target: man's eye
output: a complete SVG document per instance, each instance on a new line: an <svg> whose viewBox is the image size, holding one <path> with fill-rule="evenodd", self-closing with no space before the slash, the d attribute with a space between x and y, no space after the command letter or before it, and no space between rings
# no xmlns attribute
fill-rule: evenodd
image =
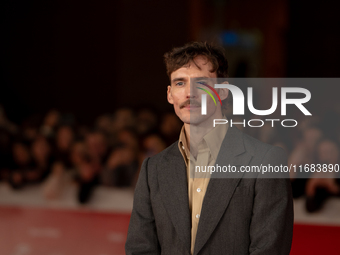
<svg viewBox="0 0 340 255"><path fill-rule="evenodd" d="M180 86L184 85L184 82L178 82L174 85L179 86Z"/></svg>

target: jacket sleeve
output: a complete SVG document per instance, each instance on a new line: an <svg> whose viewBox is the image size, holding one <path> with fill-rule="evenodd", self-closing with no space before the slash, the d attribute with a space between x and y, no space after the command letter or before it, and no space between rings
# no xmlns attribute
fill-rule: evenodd
<svg viewBox="0 0 340 255"><path fill-rule="evenodd" d="M293 204L290 180L289 179L289 173L276 173L270 176L262 175L257 178L255 186L255 193L253 210L253 214L250 226L250 235L251 243L249 249L249 253L252 255L288 255L290 252L293 233L293 222L294 218L293 213ZM281 166L287 166L287 157L285 151L278 147L272 147L267 153L262 161L262 165Z"/></svg>
<svg viewBox="0 0 340 255"><path fill-rule="evenodd" d="M155 220L150 199L150 191L148 183L148 170L147 170L149 158L144 160L141 169L136 186L134 196L133 208L130 221L128 230L127 239L125 246L126 255L134 255L141 254L156 255L160 254L160 246L158 241L156 229Z"/></svg>

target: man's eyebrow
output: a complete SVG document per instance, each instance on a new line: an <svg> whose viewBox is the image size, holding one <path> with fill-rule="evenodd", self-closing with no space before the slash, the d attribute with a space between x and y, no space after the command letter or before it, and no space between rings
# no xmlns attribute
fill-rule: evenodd
<svg viewBox="0 0 340 255"><path fill-rule="evenodd" d="M182 77L177 77L179 78L175 78L171 81L172 83L178 81L183 81L186 79Z"/></svg>
<svg viewBox="0 0 340 255"><path fill-rule="evenodd" d="M203 76L201 77L196 77L194 78L198 80L203 79L209 79L211 77Z"/></svg>

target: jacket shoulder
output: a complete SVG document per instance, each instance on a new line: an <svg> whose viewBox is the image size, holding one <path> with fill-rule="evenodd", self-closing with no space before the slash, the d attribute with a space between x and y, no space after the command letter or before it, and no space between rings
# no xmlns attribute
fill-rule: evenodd
<svg viewBox="0 0 340 255"><path fill-rule="evenodd" d="M268 152L276 154L286 154L285 150L283 148L276 146L271 145L263 142L251 136L244 133L243 134L244 140L243 138L245 149L253 155L264 155L268 153Z"/></svg>
<svg viewBox="0 0 340 255"><path fill-rule="evenodd" d="M162 162L165 157L168 157L172 155L174 155L178 156L178 154L181 155L178 146L178 140L172 144L165 149L161 152L149 158L149 160L148 164L151 165L155 165L159 163L161 160Z"/></svg>

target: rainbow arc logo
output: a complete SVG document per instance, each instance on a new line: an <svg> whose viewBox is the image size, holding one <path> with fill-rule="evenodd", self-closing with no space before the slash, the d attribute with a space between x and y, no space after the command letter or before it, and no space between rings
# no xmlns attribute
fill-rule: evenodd
<svg viewBox="0 0 340 255"><path fill-rule="evenodd" d="M222 107L222 102L220 98L220 97L215 89L209 85L204 82L196 82L202 85L207 87L208 88L212 91L214 92L214 93L217 97ZM203 94L202 97L202 115L206 115L206 106L207 102L206 99L206 95ZM211 92L206 89L200 87L196 87L201 90L202 90L208 94L213 100L215 104L216 107L217 105L216 101L215 99Z"/></svg>

